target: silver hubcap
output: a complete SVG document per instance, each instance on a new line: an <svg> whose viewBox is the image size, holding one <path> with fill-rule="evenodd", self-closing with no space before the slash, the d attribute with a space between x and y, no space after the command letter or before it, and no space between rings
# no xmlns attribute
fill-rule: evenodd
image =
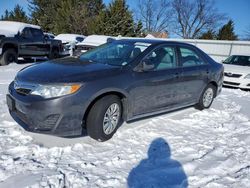
<svg viewBox="0 0 250 188"><path fill-rule="evenodd" d="M212 88L208 88L205 92L203 96L203 103L204 107L207 107L211 104L213 99L214 93Z"/></svg>
<svg viewBox="0 0 250 188"><path fill-rule="evenodd" d="M116 103L112 103L114 104L111 104L105 113L103 123L103 130L106 135L108 135L112 133L115 129L119 121L120 117L120 108L118 104Z"/></svg>

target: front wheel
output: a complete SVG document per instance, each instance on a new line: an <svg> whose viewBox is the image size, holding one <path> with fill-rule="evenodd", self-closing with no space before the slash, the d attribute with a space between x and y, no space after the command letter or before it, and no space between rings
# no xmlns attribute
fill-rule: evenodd
<svg viewBox="0 0 250 188"><path fill-rule="evenodd" d="M15 49L7 49L2 55L2 57L0 59L0 65L7 65L13 62L17 62L18 58L17 60L18 56L17 58L17 53Z"/></svg>
<svg viewBox="0 0 250 188"><path fill-rule="evenodd" d="M114 134L122 122L122 118L121 116L122 112L122 108L120 99L118 96L112 95L108 95L110 96L105 96L97 101L91 108L87 117L87 121L86 122L88 135L92 138L99 141L105 141L110 139Z"/></svg>
<svg viewBox="0 0 250 188"><path fill-rule="evenodd" d="M201 94L198 104L196 106L197 109L202 110L210 107L211 106L215 96L216 88L214 85L210 84L203 90L202 95Z"/></svg>

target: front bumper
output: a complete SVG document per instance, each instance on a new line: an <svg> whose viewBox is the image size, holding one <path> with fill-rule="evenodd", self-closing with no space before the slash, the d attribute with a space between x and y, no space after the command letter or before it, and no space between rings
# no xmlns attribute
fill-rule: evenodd
<svg viewBox="0 0 250 188"><path fill-rule="evenodd" d="M81 135L83 127L82 122L84 113L83 108L83 104L79 101L82 98L78 96L77 93L72 95L58 98L50 99L44 99L38 96L23 96L16 92L13 86L12 82L9 87L9 94L7 94L7 102L9 110L11 115L24 129L28 131L47 134L51 134L64 137L77 136Z"/></svg>
<svg viewBox="0 0 250 188"><path fill-rule="evenodd" d="M237 88L244 89L250 89L250 79L238 78L234 78L226 77L225 75L223 85L226 86Z"/></svg>

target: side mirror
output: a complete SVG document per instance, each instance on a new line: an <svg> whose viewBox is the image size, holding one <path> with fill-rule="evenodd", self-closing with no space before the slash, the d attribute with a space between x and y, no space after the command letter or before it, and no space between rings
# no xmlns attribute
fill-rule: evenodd
<svg viewBox="0 0 250 188"><path fill-rule="evenodd" d="M142 61L142 70L145 71L150 71L154 69L155 68L155 64L149 59L146 59Z"/></svg>
<svg viewBox="0 0 250 188"><path fill-rule="evenodd" d="M25 39L27 38L24 32L20 32L22 33L19 33L19 37L20 36Z"/></svg>

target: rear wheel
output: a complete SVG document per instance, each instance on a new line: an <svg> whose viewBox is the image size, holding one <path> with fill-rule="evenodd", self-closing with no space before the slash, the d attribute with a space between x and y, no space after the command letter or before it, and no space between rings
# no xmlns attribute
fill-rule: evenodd
<svg viewBox="0 0 250 188"><path fill-rule="evenodd" d="M197 109L202 110L210 107L211 106L215 96L216 88L214 85L210 84L204 89L204 90L199 100L199 102L196 106Z"/></svg>
<svg viewBox="0 0 250 188"><path fill-rule="evenodd" d="M121 102L119 97L114 95L110 95L102 98L97 101L92 107L87 117L87 121L86 122L88 135L92 138L99 141L105 141L111 138L114 134L122 122L121 113L122 115L122 109Z"/></svg>
<svg viewBox="0 0 250 188"><path fill-rule="evenodd" d="M13 62L17 62L17 51L16 53L15 49L8 49L6 50L5 50L1 57L0 62L1 65L7 65Z"/></svg>

